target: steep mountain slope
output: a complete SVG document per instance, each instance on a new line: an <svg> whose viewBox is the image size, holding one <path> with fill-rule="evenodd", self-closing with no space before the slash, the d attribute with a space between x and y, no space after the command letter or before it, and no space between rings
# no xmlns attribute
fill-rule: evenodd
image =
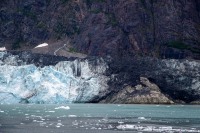
<svg viewBox="0 0 200 133"><path fill-rule="evenodd" d="M73 50L87 54L101 56L110 55L114 57L129 56L136 54L144 56L147 55L162 58L191 58L200 59L200 2L197 0L42 0L2 0L0 4L0 46L5 46L9 49L30 49L41 43L48 41L53 42L67 38L70 38L70 44L74 47Z"/></svg>

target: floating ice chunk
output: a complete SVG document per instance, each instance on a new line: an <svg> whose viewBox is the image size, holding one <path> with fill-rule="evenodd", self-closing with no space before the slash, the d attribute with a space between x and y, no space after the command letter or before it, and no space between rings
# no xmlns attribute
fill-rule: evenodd
<svg viewBox="0 0 200 133"><path fill-rule="evenodd" d="M55 111L44 111L46 112L55 113Z"/></svg>
<svg viewBox="0 0 200 133"><path fill-rule="evenodd" d="M146 118L144 117L138 117L139 120L146 120Z"/></svg>
<svg viewBox="0 0 200 133"><path fill-rule="evenodd" d="M34 48L38 48L48 46L48 44L47 43L44 43L40 44Z"/></svg>
<svg viewBox="0 0 200 133"><path fill-rule="evenodd" d="M0 113L4 113L4 111L0 110Z"/></svg>
<svg viewBox="0 0 200 133"><path fill-rule="evenodd" d="M91 127L92 130L93 128L93 130L98 128L94 127Z"/></svg>
<svg viewBox="0 0 200 133"><path fill-rule="evenodd" d="M108 129L112 129L114 127L112 125L108 125Z"/></svg>
<svg viewBox="0 0 200 133"><path fill-rule="evenodd" d="M43 121L36 121L38 120L34 121L34 122L43 123Z"/></svg>
<svg viewBox="0 0 200 133"><path fill-rule="evenodd" d="M57 123L57 126L65 126L61 123Z"/></svg>
<svg viewBox="0 0 200 133"><path fill-rule="evenodd" d="M68 115L68 117L78 117L75 115Z"/></svg>
<svg viewBox="0 0 200 133"><path fill-rule="evenodd" d="M167 126L165 127L159 127L159 129L166 130L172 130L172 127L171 126Z"/></svg>
<svg viewBox="0 0 200 133"><path fill-rule="evenodd" d="M71 123L75 126L79 125L78 124L78 123L79 122L75 121Z"/></svg>
<svg viewBox="0 0 200 133"><path fill-rule="evenodd" d="M118 122L119 124L123 124L125 122L119 121Z"/></svg>
<svg viewBox="0 0 200 133"><path fill-rule="evenodd" d="M58 121L57 126L65 126L60 122L59 123Z"/></svg>
<svg viewBox="0 0 200 133"><path fill-rule="evenodd" d="M61 106L59 107L54 108L57 109L62 109L69 110L71 108L68 106Z"/></svg>
<svg viewBox="0 0 200 133"><path fill-rule="evenodd" d="M120 125L115 128L123 130L128 129L135 129L136 126L135 125L131 125L125 124L127 125Z"/></svg>

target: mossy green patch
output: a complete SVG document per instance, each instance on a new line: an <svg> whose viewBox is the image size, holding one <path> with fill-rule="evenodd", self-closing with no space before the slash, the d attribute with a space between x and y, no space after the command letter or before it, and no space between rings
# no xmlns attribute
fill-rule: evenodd
<svg viewBox="0 0 200 133"><path fill-rule="evenodd" d="M65 4L71 0L59 0L63 3L61 4Z"/></svg>
<svg viewBox="0 0 200 133"><path fill-rule="evenodd" d="M108 20L107 24L111 24L113 26L117 26L118 22L116 18L114 13L105 13L106 17L107 15Z"/></svg>
<svg viewBox="0 0 200 133"><path fill-rule="evenodd" d="M73 53L76 52L76 49L71 47L69 48L69 52Z"/></svg>
<svg viewBox="0 0 200 133"><path fill-rule="evenodd" d="M89 8L90 8L92 4L97 2L100 3L106 2L106 0L86 0L86 3Z"/></svg>
<svg viewBox="0 0 200 133"><path fill-rule="evenodd" d="M22 9L17 9L17 12L20 13L21 13L25 16L32 19L32 20L36 21L37 19L37 15L32 11L28 8L29 9L24 9L26 8Z"/></svg>
<svg viewBox="0 0 200 133"><path fill-rule="evenodd" d="M189 46L184 43L180 41L172 41L167 44L169 48L170 47L180 49L180 50L189 49Z"/></svg>
<svg viewBox="0 0 200 133"><path fill-rule="evenodd" d="M37 28L42 29L46 29L46 27L47 27L45 23L41 22L39 22L36 26Z"/></svg>
<svg viewBox="0 0 200 133"><path fill-rule="evenodd" d="M15 50L21 48L21 44L24 42L22 38L20 37L19 39L18 37L12 45L12 50Z"/></svg>
<svg viewBox="0 0 200 133"><path fill-rule="evenodd" d="M188 45L181 41L172 41L166 44L168 45L166 46L170 47L182 50L188 50L192 52L193 53L195 53L200 54L200 49L199 48L195 48L189 45Z"/></svg>
<svg viewBox="0 0 200 133"><path fill-rule="evenodd" d="M99 9L94 9L96 10L90 10L91 13L97 14L103 11Z"/></svg>

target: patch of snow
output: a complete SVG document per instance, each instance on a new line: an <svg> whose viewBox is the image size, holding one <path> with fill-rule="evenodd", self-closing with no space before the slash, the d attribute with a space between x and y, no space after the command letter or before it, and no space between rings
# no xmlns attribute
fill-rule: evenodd
<svg viewBox="0 0 200 133"><path fill-rule="evenodd" d="M43 43L41 44L40 44L34 48L39 48L44 47L49 45L47 43Z"/></svg>
<svg viewBox="0 0 200 133"><path fill-rule="evenodd" d="M7 50L6 47L0 47L0 51L6 51Z"/></svg>

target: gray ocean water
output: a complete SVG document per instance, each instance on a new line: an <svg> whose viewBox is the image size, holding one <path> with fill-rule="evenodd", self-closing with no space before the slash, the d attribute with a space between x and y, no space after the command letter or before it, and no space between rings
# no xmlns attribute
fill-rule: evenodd
<svg viewBox="0 0 200 133"><path fill-rule="evenodd" d="M200 132L200 106L188 105L125 105L103 104L78 104L56 105L34 105L26 104L24 105L18 104L14 105L0 105L0 133L99 133L97 132L106 133L130 133L154 133L156 132L171 133L193 132L192 133Z"/></svg>

